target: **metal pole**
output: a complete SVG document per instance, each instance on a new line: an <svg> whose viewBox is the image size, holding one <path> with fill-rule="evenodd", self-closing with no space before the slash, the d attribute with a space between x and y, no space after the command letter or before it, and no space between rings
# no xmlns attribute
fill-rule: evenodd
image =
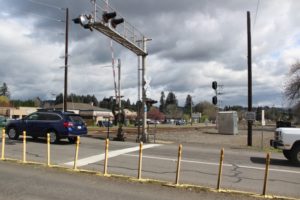
<svg viewBox="0 0 300 200"><path fill-rule="evenodd" d="M143 55L142 58L142 101L143 117L142 131L143 130L142 140L145 144L147 141L148 136L147 127L147 109L146 102L147 98L146 93L146 87L145 89L146 83L146 78L145 80L146 72L146 55ZM146 51L146 45L147 39L145 38L143 38L143 43L144 51Z"/></svg>
<svg viewBox="0 0 300 200"><path fill-rule="evenodd" d="M64 95L63 110L66 111L67 111L67 98L68 90L67 92L68 86L68 42L69 22L68 24L69 18L69 12L67 7L66 10L66 19L65 36L65 68L64 85Z"/></svg>
<svg viewBox="0 0 300 200"><path fill-rule="evenodd" d="M108 156L109 141L109 139L106 139L105 148L105 155L104 166L104 170L103 174L106 175L107 175L107 170Z"/></svg>
<svg viewBox="0 0 300 200"><path fill-rule="evenodd" d="M248 112L251 112L252 110L252 61L251 42L251 24L250 13L251 12L247 11L247 32L248 50ZM248 120L248 137L247 144L248 146L252 146L252 121Z"/></svg>
<svg viewBox="0 0 300 200"><path fill-rule="evenodd" d="M141 135L140 130L140 118L141 120L140 111L140 99L141 101L140 94L140 85L141 87L140 81L141 77L140 79L140 56L138 56L138 84L137 82L138 86L138 104L137 109L138 113L137 116L138 120L137 118L138 122L138 132L137 141L140 141L141 137L139 136Z"/></svg>
<svg viewBox="0 0 300 200"><path fill-rule="evenodd" d="M267 183L269 170L270 160L270 153L267 153L266 162L265 175L264 180L263 191L263 195L266 195Z"/></svg>
<svg viewBox="0 0 300 200"><path fill-rule="evenodd" d="M140 180L141 179L142 167L142 156L143 146L143 142L140 142L139 157L139 161L138 165L139 163L138 168L138 179Z"/></svg>
<svg viewBox="0 0 300 200"><path fill-rule="evenodd" d="M77 170L77 163L79 150L80 138L80 136L77 136L76 145L75 154L74 163L73 170Z"/></svg>
<svg viewBox="0 0 300 200"><path fill-rule="evenodd" d="M50 133L47 133L47 165L49 168L50 164Z"/></svg>
<svg viewBox="0 0 300 200"><path fill-rule="evenodd" d="M180 143L179 147L178 152L177 169L176 174L175 184L178 185L179 183L179 179L181 164L182 150L182 146Z"/></svg>
<svg viewBox="0 0 300 200"><path fill-rule="evenodd" d="M220 190L221 179L222 175L222 171L224 156L224 150L222 147L220 155L219 169L218 178L217 186L217 190Z"/></svg>
<svg viewBox="0 0 300 200"><path fill-rule="evenodd" d="M26 131L23 131L23 163L26 163Z"/></svg>
<svg viewBox="0 0 300 200"><path fill-rule="evenodd" d="M122 108L121 99L121 61L122 60L118 59L118 98L117 96L118 100L118 128L117 137L115 139L118 141L124 141L125 139L124 140L122 125L123 125L121 121L121 112Z"/></svg>
<svg viewBox="0 0 300 200"><path fill-rule="evenodd" d="M1 160L4 160L5 158L5 129L3 129L2 132L2 149Z"/></svg>

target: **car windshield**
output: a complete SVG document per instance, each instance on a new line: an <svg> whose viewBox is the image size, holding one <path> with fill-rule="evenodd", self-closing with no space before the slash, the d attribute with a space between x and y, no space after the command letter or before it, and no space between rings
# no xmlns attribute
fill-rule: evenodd
<svg viewBox="0 0 300 200"><path fill-rule="evenodd" d="M76 115L69 115L69 119L73 122L75 123L82 124L85 122L83 120L80 116Z"/></svg>

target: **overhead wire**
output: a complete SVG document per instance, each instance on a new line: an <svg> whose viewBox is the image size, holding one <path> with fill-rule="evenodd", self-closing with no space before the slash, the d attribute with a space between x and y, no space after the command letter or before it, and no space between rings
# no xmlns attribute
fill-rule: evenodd
<svg viewBox="0 0 300 200"><path fill-rule="evenodd" d="M257 3L255 15L253 25L253 32L255 27L255 26L258 14L259 7L260 3L260 0L257 0Z"/></svg>

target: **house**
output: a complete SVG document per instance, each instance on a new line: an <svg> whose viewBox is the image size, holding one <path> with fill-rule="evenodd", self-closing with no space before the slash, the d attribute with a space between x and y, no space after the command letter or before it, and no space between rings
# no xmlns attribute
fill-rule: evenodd
<svg viewBox="0 0 300 200"><path fill-rule="evenodd" d="M80 115L83 118L90 124L93 122L95 124L99 123L97 122L100 121L104 121L113 120L114 118L112 111L108 109L104 108L97 107L90 104L84 103L78 103L68 102L67 105L67 110L75 113ZM58 104L54 106L54 109L58 110L62 110L63 108L63 104Z"/></svg>
<svg viewBox="0 0 300 200"><path fill-rule="evenodd" d="M6 116L7 117L11 119L20 119L32 113L37 111L38 107L16 107L18 108L10 107L0 107L0 115Z"/></svg>

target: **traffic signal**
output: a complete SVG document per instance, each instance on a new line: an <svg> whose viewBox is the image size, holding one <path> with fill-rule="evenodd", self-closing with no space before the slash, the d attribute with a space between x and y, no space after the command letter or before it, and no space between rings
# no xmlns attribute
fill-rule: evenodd
<svg viewBox="0 0 300 200"><path fill-rule="evenodd" d="M212 87L215 91L217 88L217 81L213 81L212 83Z"/></svg>
<svg viewBox="0 0 300 200"><path fill-rule="evenodd" d="M217 97L218 96L214 96L213 98L212 96L212 103L215 105L217 105L218 102Z"/></svg>
<svg viewBox="0 0 300 200"><path fill-rule="evenodd" d="M76 24L79 24L86 29L90 29L88 30L93 31L92 29L92 25L91 25L90 21L92 18L92 16L91 15L87 16L89 15L81 15L78 17L71 20Z"/></svg>
<svg viewBox="0 0 300 200"><path fill-rule="evenodd" d="M146 102L147 110L148 112L154 103L155 105L158 101L150 99L147 99Z"/></svg>
<svg viewBox="0 0 300 200"><path fill-rule="evenodd" d="M109 20L115 17L116 17L116 12L110 12L112 13L104 12L102 16L103 21L106 23L108 23Z"/></svg>
<svg viewBox="0 0 300 200"><path fill-rule="evenodd" d="M114 28L116 28L117 25L123 23L124 21L124 19L122 18L118 18L120 19L112 19L111 22L111 26Z"/></svg>
<svg viewBox="0 0 300 200"><path fill-rule="evenodd" d="M115 29L117 25L123 23L124 21L124 19L122 18L115 19L115 18L117 15L117 13L115 12L104 12L102 15L103 22L105 23L109 23L110 20L111 27Z"/></svg>

